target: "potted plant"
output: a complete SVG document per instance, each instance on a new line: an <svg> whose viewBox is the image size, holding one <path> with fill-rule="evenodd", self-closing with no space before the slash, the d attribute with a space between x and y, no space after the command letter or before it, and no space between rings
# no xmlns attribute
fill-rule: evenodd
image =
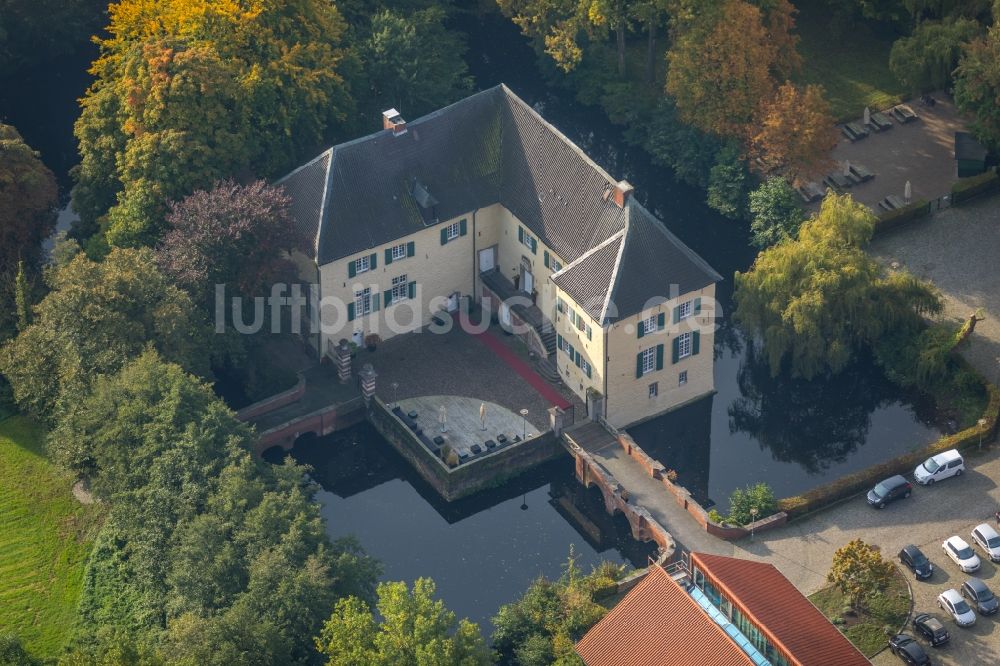
<svg viewBox="0 0 1000 666"><path fill-rule="evenodd" d="M366 347L369 352L374 352L376 349L379 342L381 342L381 339L379 335L375 333L371 333L365 336L364 342Z"/></svg>

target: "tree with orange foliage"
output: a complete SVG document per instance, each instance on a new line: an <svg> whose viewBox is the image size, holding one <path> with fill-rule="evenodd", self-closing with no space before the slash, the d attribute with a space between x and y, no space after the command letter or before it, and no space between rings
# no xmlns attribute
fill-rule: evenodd
<svg viewBox="0 0 1000 666"><path fill-rule="evenodd" d="M828 169L831 164L830 152L838 142L833 118L821 87L812 85L801 88L787 82L780 86L773 97L762 105L759 120L749 140L749 150L752 168L764 174L779 170L794 183L812 178Z"/></svg>
<svg viewBox="0 0 1000 666"><path fill-rule="evenodd" d="M770 97L776 86L772 71L778 66L779 50L764 23L761 9L742 0L727 0L717 12L712 11L697 19L678 38L668 53L667 93L674 97L680 117L683 121L704 131L720 136L744 139L764 100Z"/></svg>

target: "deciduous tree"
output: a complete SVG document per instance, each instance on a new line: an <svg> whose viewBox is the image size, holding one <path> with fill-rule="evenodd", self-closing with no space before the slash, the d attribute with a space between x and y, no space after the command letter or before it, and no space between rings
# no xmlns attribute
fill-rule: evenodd
<svg viewBox="0 0 1000 666"><path fill-rule="evenodd" d="M964 46L982 34L982 27L976 20L959 18L942 21L928 21L918 24L911 35L899 39L894 43L890 54L889 65L894 75L913 94L944 88L950 85L953 73L962 55Z"/></svg>
<svg viewBox="0 0 1000 666"><path fill-rule="evenodd" d="M891 581L896 572L895 566L884 558L877 548L859 539L855 539L836 550L833 557L833 563L827 577L828 581L836 585L851 601L856 608L860 608L866 599L881 592Z"/></svg>
<svg viewBox="0 0 1000 666"><path fill-rule="evenodd" d="M873 233L874 217L870 210L846 196L830 194L824 199L820 212L802 225L796 238L765 249L759 254L750 271L736 274L736 318L760 336L773 376L787 363L793 375L808 379L824 372L837 372L844 368L859 347L872 347L883 336L899 326L910 324L917 316L941 310L940 298L932 286L904 272L887 272L862 249Z"/></svg>
<svg viewBox="0 0 1000 666"><path fill-rule="evenodd" d="M778 48L764 25L760 9L742 0L727 0L717 12L708 12L678 38L668 53L667 92L674 97L681 119L705 131L724 136L744 138L762 103L770 97L776 87L772 72L778 60Z"/></svg>
<svg viewBox="0 0 1000 666"><path fill-rule="evenodd" d="M799 227L806 217L798 195L783 177L771 177L749 195L749 208L751 215L752 242L756 247L763 249L789 238L794 238L797 234Z"/></svg>
<svg viewBox="0 0 1000 666"><path fill-rule="evenodd" d="M356 596L339 600L316 641L317 648L328 660L328 666L353 666L357 664L376 666L393 666L400 664L447 666L471 666L491 664L492 659L477 625L464 619L457 623L454 613L446 609L442 601L434 599L435 585L429 578L416 579L411 592L403 582L380 583L377 587L379 620L375 618L370 607Z"/></svg>
<svg viewBox="0 0 1000 666"><path fill-rule="evenodd" d="M832 163L830 155L838 140L829 104L824 98L822 88L812 85L802 88L787 82L778 88L775 95L762 103L760 117L750 141L751 164L764 173L778 168L794 183L811 179L827 170Z"/></svg>
<svg viewBox="0 0 1000 666"><path fill-rule="evenodd" d="M955 100L960 109L973 115L975 119L973 128L978 138L993 149L1000 149L1000 24L994 24L986 35L969 43L955 73L955 81L954 92Z"/></svg>

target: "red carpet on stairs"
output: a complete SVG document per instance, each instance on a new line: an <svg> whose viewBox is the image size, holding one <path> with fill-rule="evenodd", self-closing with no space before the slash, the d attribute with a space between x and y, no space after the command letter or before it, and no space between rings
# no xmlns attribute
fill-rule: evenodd
<svg viewBox="0 0 1000 666"><path fill-rule="evenodd" d="M473 336L489 348L551 404L567 410L572 404L567 400L549 383L534 371L534 369L521 359L509 348L491 331L487 331Z"/></svg>

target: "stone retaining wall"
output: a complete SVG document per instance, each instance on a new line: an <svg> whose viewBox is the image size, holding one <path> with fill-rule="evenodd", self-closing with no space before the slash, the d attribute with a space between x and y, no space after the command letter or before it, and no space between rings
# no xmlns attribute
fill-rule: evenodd
<svg viewBox="0 0 1000 666"><path fill-rule="evenodd" d="M261 433L255 447L255 452L259 455L268 449L278 445L285 450L291 449L298 437L310 433L320 437L357 424L365 419L364 400L359 396L344 403L330 406L271 428Z"/></svg>
<svg viewBox="0 0 1000 666"><path fill-rule="evenodd" d="M304 375L301 371L297 373L298 379L296 386L252 404L237 411L236 416L242 421L247 421L253 419L299 400L305 394L306 383Z"/></svg>
<svg viewBox="0 0 1000 666"><path fill-rule="evenodd" d="M499 484L563 453L557 437L549 430L530 440L500 449L450 469L445 463L427 449L413 433L376 395L371 401L367 413L367 418L381 435L385 438L444 499L451 501Z"/></svg>

